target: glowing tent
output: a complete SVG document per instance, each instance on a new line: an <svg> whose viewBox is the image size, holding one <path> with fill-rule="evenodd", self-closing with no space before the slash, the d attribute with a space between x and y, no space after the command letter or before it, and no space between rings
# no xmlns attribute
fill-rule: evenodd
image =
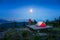
<svg viewBox="0 0 60 40"><path fill-rule="evenodd" d="M46 27L46 24L43 22L39 22L38 21L37 26L42 27Z"/></svg>

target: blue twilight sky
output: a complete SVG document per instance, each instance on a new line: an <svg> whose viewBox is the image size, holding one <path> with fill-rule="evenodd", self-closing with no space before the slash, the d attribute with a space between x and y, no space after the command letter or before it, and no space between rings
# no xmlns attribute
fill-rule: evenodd
<svg viewBox="0 0 60 40"><path fill-rule="evenodd" d="M15 18L15 20L24 19L30 19L43 20L49 19L50 20L54 20L52 19L56 18L60 16L60 1L58 0L0 0L0 19L14 20ZM32 9L32 13L29 12L30 9Z"/></svg>

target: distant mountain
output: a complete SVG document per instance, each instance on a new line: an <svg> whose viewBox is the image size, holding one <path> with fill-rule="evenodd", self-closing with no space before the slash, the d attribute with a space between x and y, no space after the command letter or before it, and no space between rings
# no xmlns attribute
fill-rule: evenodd
<svg viewBox="0 0 60 40"><path fill-rule="evenodd" d="M8 23L15 22L15 21L18 22L28 22L28 19L24 19L14 20L6 20L0 19L0 24L4 23Z"/></svg>
<svg viewBox="0 0 60 40"><path fill-rule="evenodd" d="M14 28L15 26L15 22L7 22L9 23L4 23L0 24L0 28ZM16 22L17 27L23 27L25 23L27 25L30 23L28 22Z"/></svg>
<svg viewBox="0 0 60 40"><path fill-rule="evenodd" d="M17 21L19 22L28 22L28 19L21 19L19 20Z"/></svg>
<svg viewBox="0 0 60 40"><path fill-rule="evenodd" d="M29 19L18 19L20 20L15 20L18 22L29 22ZM32 21L34 21L33 18Z"/></svg>
<svg viewBox="0 0 60 40"><path fill-rule="evenodd" d="M0 24L5 23L11 22L6 20L0 19L0 20Z"/></svg>

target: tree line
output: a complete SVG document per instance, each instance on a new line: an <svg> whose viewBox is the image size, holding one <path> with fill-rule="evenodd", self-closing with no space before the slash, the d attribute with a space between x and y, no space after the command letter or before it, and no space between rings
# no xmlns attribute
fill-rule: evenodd
<svg viewBox="0 0 60 40"><path fill-rule="evenodd" d="M57 18L56 18L53 20L52 21L46 20L46 24L54 27L60 27L60 16Z"/></svg>

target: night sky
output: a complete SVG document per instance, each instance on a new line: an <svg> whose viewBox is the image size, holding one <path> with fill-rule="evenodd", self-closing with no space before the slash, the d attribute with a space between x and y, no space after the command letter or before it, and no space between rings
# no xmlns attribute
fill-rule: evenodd
<svg viewBox="0 0 60 40"><path fill-rule="evenodd" d="M14 20L15 18L15 20L24 19L30 19L43 20L49 19L50 20L54 20L52 19L56 18L60 16L60 1L58 0L0 0L0 19ZM32 9L32 13L28 10Z"/></svg>

